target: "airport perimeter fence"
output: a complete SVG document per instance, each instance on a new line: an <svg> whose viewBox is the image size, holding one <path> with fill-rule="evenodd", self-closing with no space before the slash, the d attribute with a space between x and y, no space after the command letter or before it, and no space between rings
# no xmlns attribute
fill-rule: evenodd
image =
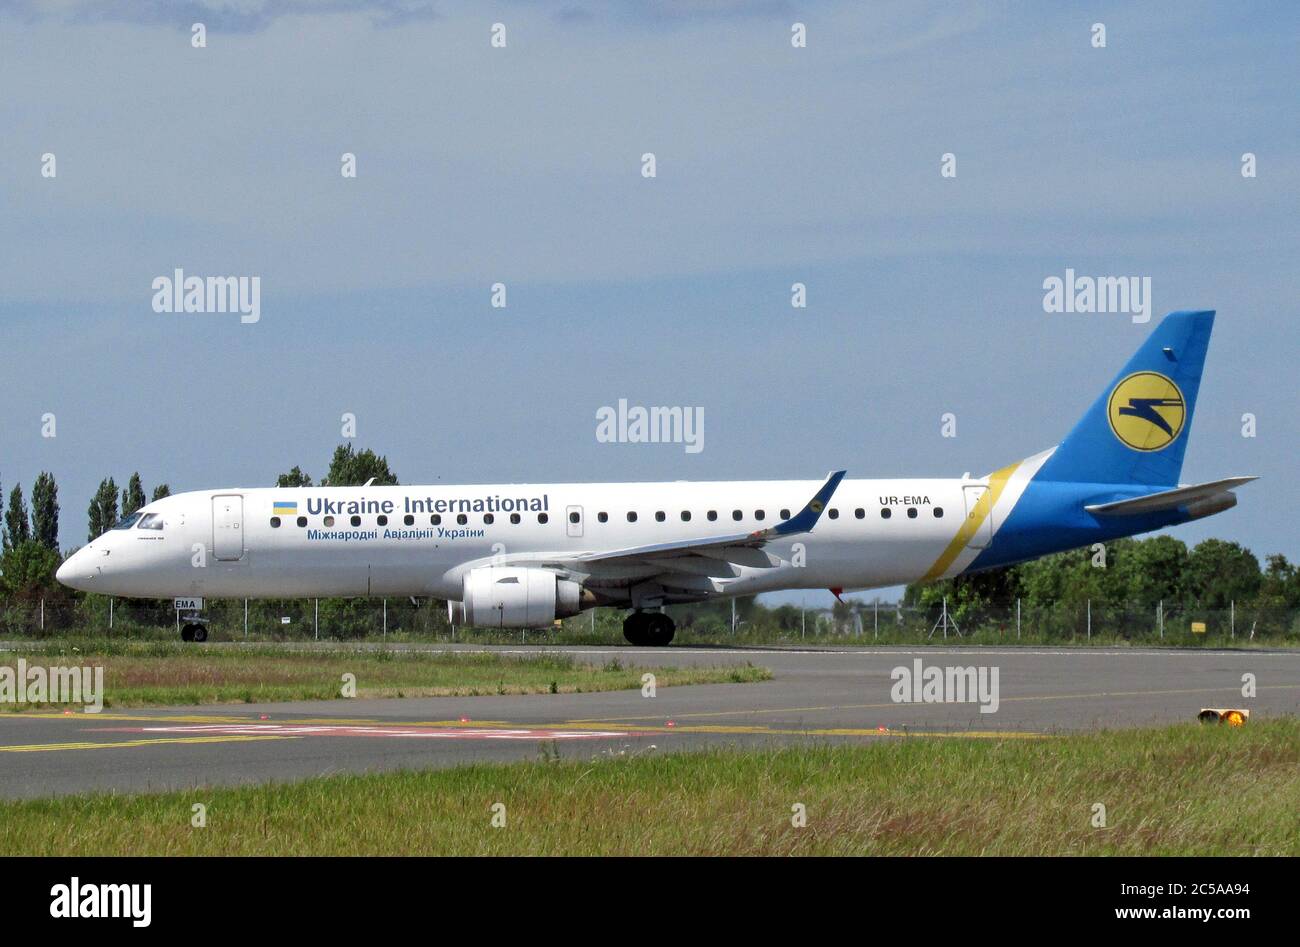
<svg viewBox="0 0 1300 947"><path fill-rule="evenodd" d="M947 606L926 607L854 602L837 610L751 607L734 616L716 607L675 606L669 609L677 624L677 644L759 645L764 644L1098 644L1122 642L1187 646L1300 645L1300 609L1231 603L1226 607L1204 608L1184 603L1116 604L1085 601L1033 607L1017 601L991 606ZM622 643L623 609L596 609L537 630L453 628L441 600L378 599L208 600L202 612L210 641L415 641L595 644ZM0 637L11 640L80 637L158 640L178 638L183 619L170 602L90 596L77 600L0 605Z"/></svg>

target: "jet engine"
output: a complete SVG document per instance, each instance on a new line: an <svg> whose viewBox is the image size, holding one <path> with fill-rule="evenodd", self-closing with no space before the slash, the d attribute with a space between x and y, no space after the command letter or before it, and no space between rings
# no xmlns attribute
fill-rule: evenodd
<svg viewBox="0 0 1300 947"><path fill-rule="evenodd" d="M510 628L539 628L550 624L556 619L578 614L582 608L583 591L579 583L558 577L555 573L536 568L510 567L483 567L470 570L463 578L462 600L448 602L449 619L454 624L483 627Z"/></svg>

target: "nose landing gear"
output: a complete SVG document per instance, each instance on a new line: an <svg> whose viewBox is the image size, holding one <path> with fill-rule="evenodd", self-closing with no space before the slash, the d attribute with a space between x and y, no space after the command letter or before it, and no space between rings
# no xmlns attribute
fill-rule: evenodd
<svg viewBox="0 0 1300 947"><path fill-rule="evenodd" d="M662 612L633 611L624 621L623 631L626 639L630 644L643 647L656 647L667 646L673 639L675 632L675 624L669 616Z"/></svg>
<svg viewBox="0 0 1300 947"><path fill-rule="evenodd" d="M206 642L208 635L206 624L206 620L194 615L189 615L182 618L185 622L181 629L181 635L182 641L199 643Z"/></svg>

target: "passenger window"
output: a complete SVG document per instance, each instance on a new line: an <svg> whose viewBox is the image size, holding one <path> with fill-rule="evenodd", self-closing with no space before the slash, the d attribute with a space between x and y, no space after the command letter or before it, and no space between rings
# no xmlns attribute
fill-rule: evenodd
<svg viewBox="0 0 1300 947"><path fill-rule="evenodd" d="M830 508L828 511L829 518L833 520L838 518L839 513L837 508Z"/></svg>
<svg viewBox="0 0 1300 947"><path fill-rule="evenodd" d="M483 520L484 524L488 525L492 525L494 522L494 514L490 513L484 513Z"/></svg>
<svg viewBox="0 0 1300 947"><path fill-rule="evenodd" d="M580 517L579 512L573 511L568 514L569 523L576 524L580 522Z"/></svg>
<svg viewBox="0 0 1300 947"><path fill-rule="evenodd" d="M539 524L544 524L548 523L549 517L547 513L543 512L538 514L538 520Z"/></svg>
<svg viewBox="0 0 1300 947"><path fill-rule="evenodd" d="M162 530L164 523L162 515L157 513L148 513L143 516L138 525L138 529L158 530Z"/></svg>
<svg viewBox="0 0 1300 947"><path fill-rule="evenodd" d="M756 520L761 521L765 519L765 511L761 509L756 510L754 515Z"/></svg>
<svg viewBox="0 0 1300 947"><path fill-rule="evenodd" d="M270 517L270 526L273 528L279 528L281 524L280 517L276 516Z"/></svg>
<svg viewBox="0 0 1300 947"><path fill-rule="evenodd" d="M430 523L435 526L440 525L442 521L440 514L432 514L430 518Z"/></svg>
<svg viewBox="0 0 1300 947"><path fill-rule="evenodd" d="M917 509L914 507L909 507L907 510L908 517L913 519L917 517Z"/></svg>
<svg viewBox="0 0 1300 947"><path fill-rule="evenodd" d="M791 518L791 511L787 508L783 508L780 512L780 516L782 520L787 520Z"/></svg>
<svg viewBox="0 0 1300 947"><path fill-rule="evenodd" d="M627 521L630 523L635 523L637 520L637 513L633 511L629 511L626 515Z"/></svg>
<svg viewBox="0 0 1300 947"><path fill-rule="evenodd" d="M462 513L457 515L457 521L458 525L463 525L467 524L467 515Z"/></svg>
<svg viewBox="0 0 1300 947"><path fill-rule="evenodd" d="M738 521L742 519L743 515L742 511L738 509L732 511L733 520Z"/></svg>
<svg viewBox="0 0 1300 947"><path fill-rule="evenodd" d="M350 518L350 522L351 526L355 527L359 527L361 524L361 517L358 515L352 515Z"/></svg>
<svg viewBox="0 0 1300 947"><path fill-rule="evenodd" d="M892 513L891 509L887 507L883 507L880 511L881 519L887 519L891 517Z"/></svg>
<svg viewBox="0 0 1300 947"><path fill-rule="evenodd" d="M403 521L405 526L412 526L414 522L414 516L410 514L405 514Z"/></svg>
<svg viewBox="0 0 1300 947"><path fill-rule="evenodd" d="M606 523L608 520L608 512L599 512L597 518L600 523Z"/></svg>
<svg viewBox="0 0 1300 947"><path fill-rule="evenodd" d="M666 514L662 511L657 511L655 514L655 518L657 522L664 522L666 518Z"/></svg>
<svg viewBox="0 0 1300 947"><path fill-rule="evenodd" d="M382 514L377 516L377 525L382 527L388 525L388 517Z"/></svg>
<svg viewBox="0 0 1300 947"><path fill-rule="evenodd" d="M683 522L690 522L692 515L690 511L683 510L681 513L681 518Z"/></svg>
<svg viewBox="0 0 1300 947"><path fill-rule="evenodd" d="M298 516L296 522L298 527L303 528L307 527L307 517L303 516Z"/></svg>
<svg viewBox="0 0 1300 947"><path fill-rule="evenodd" d="M864 508L855 508L855 517L858 519L863 519L865 516L865 512Z"/></svg>
<svg viewBox="0 0 1300 947"><path fill-rule="evenodd" d="M717 511L713 510L709 510L706 515L707 521L716 521L718 517Z"/></svg>
<svg viewBox="0 0 1300 947"><path fill-rule="evenodd" d="M934 507L933 514L935 518L942 518L944 512L942 507Z"/></svg>
<svg viewBox="0 0 1300 947"><path fill-rule="evenodd" d="M333 527L335 524L335 518L330 515L326 515L323 520L323 525L327 527Z"/></svg>
<svg viewBox="0 0 1300 947"><path fill-rule="evenodd" d="M512 513L510 517L510 522L513 524L519 524L521 520L520 514L516 513Z"/></svg>

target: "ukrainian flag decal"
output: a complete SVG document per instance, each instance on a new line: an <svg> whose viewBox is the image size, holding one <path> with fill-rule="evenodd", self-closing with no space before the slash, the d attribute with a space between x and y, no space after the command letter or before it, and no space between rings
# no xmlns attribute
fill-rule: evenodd
<svg viewBox="0 0 1300 947"><path fill-rule="evenodd" d="M297 512L297 501L273 501L273 514L277 516L294 516Z"/></svg>

